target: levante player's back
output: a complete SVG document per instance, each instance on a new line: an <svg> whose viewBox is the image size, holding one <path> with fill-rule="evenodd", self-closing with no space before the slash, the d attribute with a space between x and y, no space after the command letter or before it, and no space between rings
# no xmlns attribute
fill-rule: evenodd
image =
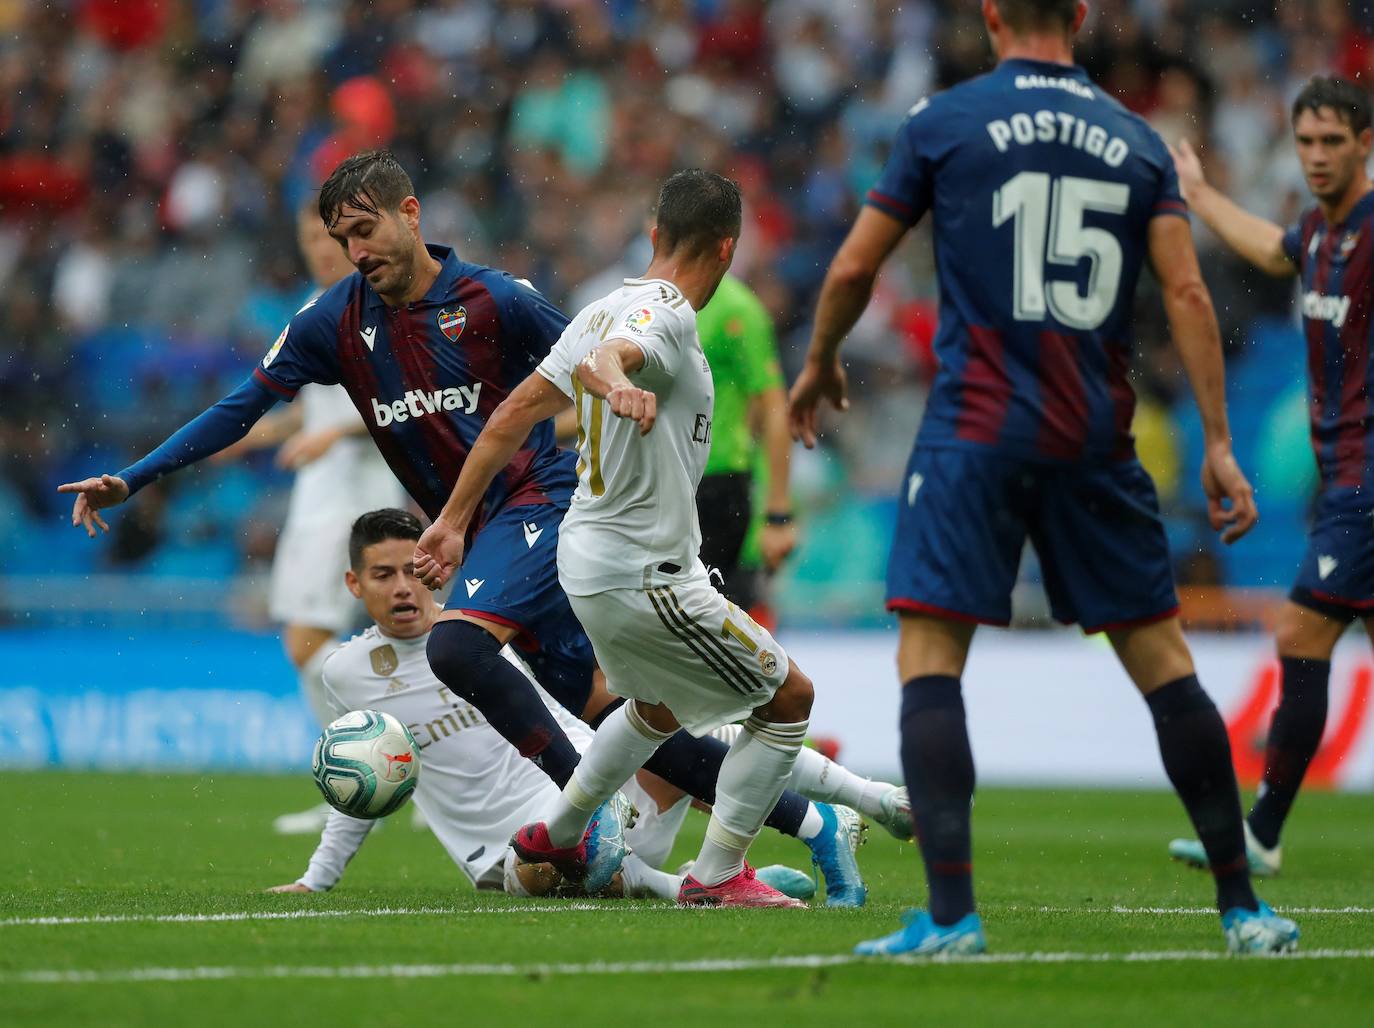
<svg viewBox="0 0 1374 1028"><path fill-rule="evenodd" d="M992 72L917 104L898 133L887 168L867 198L869 204L909 224L932 211L941 295L940 326L936 344L941 366L919 437L924 445L993 447L1011 454L1052 461L1131 456L1129 428L1135 401L1126 376L1132 346L1131 309L1136 282L1147 255L1148 224L1157 215L1187 215L1167 148L1148 125L1101 91L1079 67L1011 59Z"/></svg>

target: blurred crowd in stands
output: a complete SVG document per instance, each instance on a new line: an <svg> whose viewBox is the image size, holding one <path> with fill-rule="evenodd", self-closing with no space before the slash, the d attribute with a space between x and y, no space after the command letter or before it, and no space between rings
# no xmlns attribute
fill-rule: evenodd
<svg viewBox="0 0 1374 1028"><path fill-rule="evenodd" d="M9 573L110 570L227 577L259 568L270 555L289 482L269 461L208 466L158 485L112 517L115 532L98 546L70 531L55 483L101 469L117 470L242 379L302 301L308 287L293 242L294 214L339 159L363 147L391 146L416 179L427 238L528 278L570 313L621 269L642 270L647 254L642 222L658 183L673 168L700 164L736 177L747 200L746 226L735 268L772 310L789 373L803 352L820 280L907 109L925 94L987 69L991 60L975 0L45 0L0 0L0 507L0 568ZM1306 197L1289 138L1287 104L1310 74L1335 72L1367 82L1374 67L1374 14L1347 0L1096 0L1078 52L1089 73L1166 135L1200 142L1210 175L1245 205L1280 222L1293 218ZM1185 581L1281 582L1291 574L1313 476L1304 420L1302 343L1293 326L1291 289L1261 281L1197 229L1228 348L1240 451L1256 478L1266 527L1240 560L1217 551L1204 530L1195 478L1197 431L1157 301L1142 289L1137 364L1140 451L1160 484ZM793 565L783 609L841 619L876 615L892 502L933 367L935 284L926 224L886 274L848 349L856 402L819 454L799 461L796 485L806 543Z"/></svg>

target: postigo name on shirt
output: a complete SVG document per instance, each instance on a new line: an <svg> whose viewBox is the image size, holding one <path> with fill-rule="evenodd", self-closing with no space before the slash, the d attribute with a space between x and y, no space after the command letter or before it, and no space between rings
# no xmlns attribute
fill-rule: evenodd
<svg viewBox="0 0 1374 1028"><path fill-rule="evenodd" d="M1019 112L1006 119L998 119L987 123L986 127L994 145L1002 153L1008 152L1011 144L1026 145L1037 143L1055 143L1082 151L1114 168L1119 167L1130 153L1129 145L1121 138L1112 136L1102 127L1070 113L1045 109L1031 114Z"/></svg>
<svg viewBox="0 0 1374 1028"><path fill-rule="evenodd" d="M399 423L441 412L457 411L469 415L476 411L482 383L471 386L461 386L430 390L409 390L401 398L386 404L372 397L375 424L379 427L386 427L394 422Z"/></svg>

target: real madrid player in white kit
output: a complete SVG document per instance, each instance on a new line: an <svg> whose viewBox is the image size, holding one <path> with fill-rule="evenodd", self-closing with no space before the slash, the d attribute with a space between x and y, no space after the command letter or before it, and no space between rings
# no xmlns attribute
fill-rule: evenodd
<svg viewBox="0 0 1374 1028"><path fill-rule="evenodd" d="M813 688L769 634L715 590L698 556L700 534L694 498L709 449L713 396L710 369L697 338L695 312L709 300L730 265L740 228L740 191L729 179L696 169L675 173L661 188L653 233L654 255L648 271L580 312L539 367L493 414L471 452L442 517L462 531L485 489L534 425L574 402L578 415L579 485L559 534L559 579L591 641L611 692L633 699L606 720L544 821L523 826L511 842L522 859L576 867L583 858L581 840L594 811L681 726L697 737L730 722L746 719L719 772L717 797L701 851L679 893L679 904L724 906L801 906L755 878L744 855L789 778L808 725ZM415 568L422 581L438 585L453 569L420 551Z"/></svg>
<svg viewBox="0 0 1374 1028"><path fill-rule="evenodd" d="M335 639L357 627L358 605L344 585L349 524L364 511L405 503L402 488L367 435L366 428L343 386L311 383L301 388L294 409L262 418L242 441L217 455L218 461L253 450L280 445L276 463L296 472L286 519L275 549L270 582L270 615L283 626L283 648L298 674L303 695L321 726L332 720L321 683L321 668L333 649ZM312 298L355 270L344 252L329 235L313 203L298 212L297 242L315 288ZM274 828L282 834L306 834L321 830L330 809L324 805L276 818Z"/></svg>
<svg viewBox="0 0 1374 1028"><path fill-rule="evenodd" d="M559 794L556 786L491 727L477 710L442 684L427 665L426 643L440 608L414 576L411 558L422 527L412 513L383 508L358 517L345 544L349 552L348 589L363 602L375 624L332 652L323 668L331 719L350 710L373 709L388 712L407 725L422 750L422 770L414 800L453 862L477 888L503 889L515 895L540 894L562 881L548 866L521 864L509 846L511 835L524 823L541 813ZM270 890L277 892L314 892L333 888L375 824L332 809L306 871L296 882ZM652 868L635 855L627 856L613 890L623 895L676 898L681 879ZM592 732L546 696L542 697L576 747L584 749L591 744ZM646 806L650 802L632 779L622 786L633 801ZM646 839L646 849L660 847Z"/></svg>

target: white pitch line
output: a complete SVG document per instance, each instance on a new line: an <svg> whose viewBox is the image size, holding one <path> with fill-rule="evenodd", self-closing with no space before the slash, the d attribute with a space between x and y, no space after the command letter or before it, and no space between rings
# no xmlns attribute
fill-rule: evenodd
<svg viewBox="0 0 1374 1028"><path fill-rule="evenodd" d="M605 903L569 902L557 904L540 904L459 908L434 907L271 911L249 911L193 914L145 915L40 916L0 920L0 927L92 925L138 923L214 923L360 917L454 916L613 910L619 913L629 910L662 909L666 908L633 904L611 906Z"/></svg>
<svg viewBox="0 0 1374 1028"><path fill-rule="evenodd" d="M322 918L468 916L590 912L614 913L618 916L627 912L670 911L676 908L658 904L569 901L571 902L461 908L438 907L267 911L249 911L194 914L142 915L38 916L0 920L0 927L48 927L139 923L192 924L305 920ZM1118 906L1095 908L1052 906L1011 906L999 909L1013 913L1151 915L1174 915L1217 916L1216 909L1205 907L1134 907ZM1343 907L1290 907L1274 908L1281 914L1298 916L1315 915L1374 915L1374 907L1347 906ZM991 907L994 915L999 908Z"/></svg>
<svg viewBox="0 0 1374 1028"><path fill-rule="evenodd" d="M992 966L1022 964L1215 962L1234 959L1221 950L1181 950L1114 953L1061 952L1028 952L993 954L953 959L870 958L847 954L818 954L756 958L647 962L414 964L318 966L271 965L260 967L211 966L130 968L101 971L45 969L0 974L0 985L103 984L146 982L178 982L237 979L343 979L621 975L658 975L668 973L711 973L822 968L861 964ZM1249 960L1374 960L1374 949L1316 949Z"/></svg>
<svg viewBox="0 0 1374 1028"><path fill-rule="evenodd" d="M1086 907L1048 906L1033 907L1013 906L1002 909L1012 912L1028 912L1062 914L1107 913L1125 915L1200 915L1219 916L1215 907L1131 907L1115 905L1110 907L1091 908ZM1374 907L1346 906L1342 907L1275 907L1275 911L1287 915L1297 915L1374 914Z"/></svg>

